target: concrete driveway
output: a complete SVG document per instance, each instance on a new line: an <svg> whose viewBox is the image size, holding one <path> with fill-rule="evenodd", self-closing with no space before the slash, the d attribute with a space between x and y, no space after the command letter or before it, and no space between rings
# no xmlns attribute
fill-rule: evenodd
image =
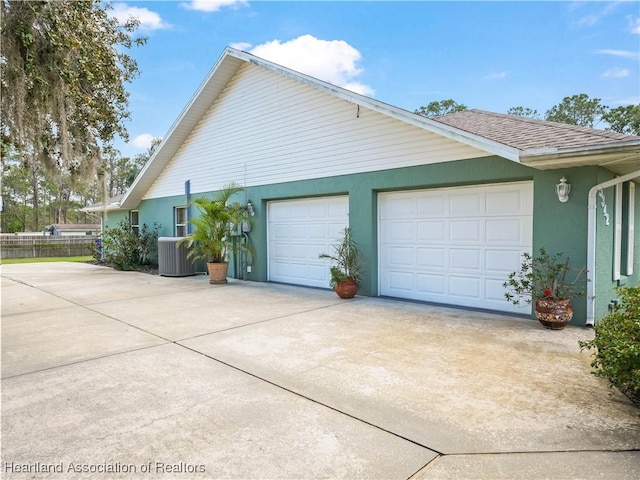
<svg viewBox="0 0 640 480"><path fill-rule="evenodd" d="M592 330L573 326L561 331L547 331L531 320L373 298L339 299L330 291L272 284L235 281L223 286L211 286L205 277L166 278L81 263L2 265L2 478L181 479L237 478L294 479L318 478L425 479L447 478L526 479L637 479L640 475L640 410L591 374L589 353L579 351L578 340L592 338Z"/></svg>

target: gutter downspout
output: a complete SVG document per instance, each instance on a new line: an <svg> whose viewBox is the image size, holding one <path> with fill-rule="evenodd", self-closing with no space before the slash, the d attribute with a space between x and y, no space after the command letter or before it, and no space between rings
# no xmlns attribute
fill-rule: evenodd
<svg viewBox="0 0 640 480"><path fill-rule="evenodd" d="M600 190L640 177L640 170L628 174L596 185L589 190L588 199L588 236L587 269L587 313L586 326L594 326L595 322L595 299L596 283L595 279L596 259L596 228L597 212L596 195Z"/></svg>

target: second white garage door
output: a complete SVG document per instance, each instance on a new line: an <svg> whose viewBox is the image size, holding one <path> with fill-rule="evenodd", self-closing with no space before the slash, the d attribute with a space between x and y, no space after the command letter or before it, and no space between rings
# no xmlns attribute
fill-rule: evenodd
<svg viewBox="0 0 640 480"><path fill-rule="evenodd" d="M320 260L317 256L321 253L333 253L331 246L340 239L344 228L348 226L348 196L343 196L326 197L270 202L268 206L268 279L272 281L309 286L329 288L329 265L326 260Z"/></svg>
<svg viewBox="0 0 640 480"><path fill-rule="evenodd" d="M531 310L513 306L505 300L503 284L509 273L519 268L522 252L531 252L532 238L533 182L514 183L387 193L379 194L379 242L380 294L396 297L502 311L523 313Z"/></svg>

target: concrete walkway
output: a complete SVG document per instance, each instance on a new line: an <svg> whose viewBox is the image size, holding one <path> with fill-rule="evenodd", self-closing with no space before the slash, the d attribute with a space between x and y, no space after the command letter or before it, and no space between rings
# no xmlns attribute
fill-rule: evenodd
<svg viewBox="0 0 640 480"><path fill-rule="evenodd" d="M589 353L579 351L578 340L592 338L592 330L576 327L550 332L531 320L373 298L339 299L330 291L263 283L237 282L212 287L205 277L166 278L81 263L2 265L2 479L45 478L138 479L297 479L316 478L379 479L636 479L640 477L640 410L591 374Z"/></svg>

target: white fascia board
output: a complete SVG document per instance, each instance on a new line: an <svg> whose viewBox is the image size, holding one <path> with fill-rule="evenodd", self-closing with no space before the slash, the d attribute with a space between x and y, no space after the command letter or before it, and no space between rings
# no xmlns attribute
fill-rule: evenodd
<svg viewBox="0 0 640 480"><path fill-rule="evenodd" d="M640 154L640 140L615 142L604 144L566 148L562 148L546 147L523 150L520 155L521 160L543 161L545 156L553 159L577 157L587 155L597 155L625 153L626 154Z"/></svg>
<svg viewBox="0 0 640 480"><path fill-rule="evenodd" d="M234 54L235 50L228 47L214 65L178 117L174 122L160 144L127 191L120 203L122 208L133 208L137 206L145 193L165 167L190 133L192 129L199 121L223 88L215 88L211 83L212 79L223 63L230 56L239 58ZM186 122L191 123L191 127L188 131L179 128Z"/></svg>
<svg viewBox="0 0 640 480"><path fill-rule="evenodd" d="M104 205L98 205L85 207L81 209L81 211L86 212L98 212L111 211L120 210L121 208L120 203L112 203L114 204Z"/></svg>
<svg viewBox="0 0 640 480"><path fill-rule="evenodd" d="M362 106L382 114L442 136L479 149L491 154L497 155L519 163L519 150L462 130L410 112L400 108L365 96L307 75L270 62L245 52L230 49L231 55L257 65L291 79L308 85L354 104Z"/></svg>
<svg viewBox="0 0 640 480"><path fill-rule="evenodd" d="M171 127L154 153L138 175L120 203L120 208L129 209L137 207L145 193L187 137L191 130L181 128L184 122L196 124L227 83L230 77L218 88L211 84L224 63L231 58L254 64L278 74L313 87L354 104L362 106L382 114L478 149L519 163L519 150L464 131L370 98L276 64L243 51L227 47Z"/></svg>

